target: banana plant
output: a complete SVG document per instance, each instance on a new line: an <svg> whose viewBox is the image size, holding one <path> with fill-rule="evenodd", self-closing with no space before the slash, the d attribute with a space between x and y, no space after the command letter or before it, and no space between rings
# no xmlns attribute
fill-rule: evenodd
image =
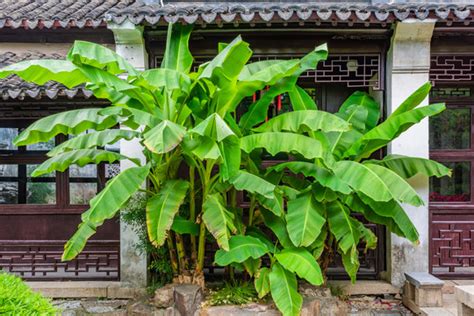
<svg viewBox="0 0 474 316"><path fill-rule="evenodd" d="M279 115L265 122L257 118L239 142L244 154L255 157L254 153L263 150L272 156L283 153L287 154L287 159L263 169L258 158L243 163L244 168L273 184L273 201L259 192L251 192L251 213L245 235L232 236L228 250L222 249L215 254L215 263L223 266L231 264L239 266L255 277L255 286L260 298L270 294L283 315L298 315L302 305L302 298L298 291L297 277L317 286L325 282L326 272L335 255L334 250L341 258L345 269L354 283L359 266L359 246L365 244L365 250L376 248L377 238L358 218L363 217L368 222L384 225L392 232L418 244L418 232L403 208L403 203L421 207L424 203L410 184L409 179L417 175L442 177L450 175L450 170L437 162L422 158L393 155L388 155L381 159L367 159L413 125L425 118L440 113L446 107L442 104L419 106L429 93L431 86L427 83L414 92L387 119L380 123L380 106L371 96L363 92L355 92L339 108L338 113L330 114L319 110L311 97L302 89L296 85L289 95L294 111ZM266 255L271 266L261 265Z"/></svg>
<svg viewBox="0 0 474 316"><path fill-rule="evenodd" d="M171 265L176 275L191 274L193 282L202 284L206 244L211 237L219 246L215 259L215 264L240 268L254 277L257 291L261 297L270 294L283 315L297 315L303 301L297 287L299 277L316 286L325 282L325 273L335 248L353 282L358 269L358 245L363 241L368 249L376 246L376 236L353 215L358 213L370 222L384 225L394 233L417 243L418 233L401 206L405 203L419 206L424 203L406 180L418 174L441 177L449 174L449 169L431 160L391 155L381 160L368 158L414 124L443 110L442 104L418 107L430 90L428 83L413 94L390 116L380 124L380 107L368 94L358 92L349 97L335 114L320 111L312 98L297 84L298 76L327 57L327 48L323 44L299 59L250 62L252 51L240 36L229 43L220 43L216 57L196 68L188 44L192 29L190 25L170 24L161 68L139 71L114 52L102 46L77 40L64 60L25 61L0 69L0 79L13 74L38 85L54 80L70 88L84 84L97 98L109 100L110 106L69 111L46 117L32 124L16 138L15 145L22 146L47 141L62 133L70 138L47 153L49 158L34 171L34 176L56 171L63 172L72 165L80 166L129 160L135 166L121 171L93 198L76 231L66 244L62 260L72 260L83 250L88 240L105 221L114 218L127 201L137 192L144 192L147 198L146 217L149 240L157 247L166 245L170 253ZM289 96L294 111L266 120L268 109L275 97L285 93ZM103 149L119 141L138 141L142 146L142 159ZM251 104L242 117L236 114L241 101L264 89L265 93ZM288 159L265 169L260 162L264 153L271 156L285 154ZM237 208L236 191L246 191L251 201L249 210ZM262 266L264 256L269 258L270 266Z"/></svg>

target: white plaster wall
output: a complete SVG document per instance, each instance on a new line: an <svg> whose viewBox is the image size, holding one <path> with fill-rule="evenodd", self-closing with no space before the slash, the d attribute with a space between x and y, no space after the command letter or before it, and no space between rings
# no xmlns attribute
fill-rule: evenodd
<svg viewBox="0 0 474 316"><path fill-rule="evenodd" d="M388 114L392 113L406 98L418 88L429 80L430 43L434 25L432 21L419 21L413 20L397 24L392 40L392 44L387 59L387 110ZM388 271L392 284L400 286L404 283L404 272L428 272L429 268L429 211L428 207L429 187L428 178L418 175L409 181L426 204L420 207L414 207L410 205L402 205L420 234L418 246L393 234L389 236ZM388 153L418 157L429 158L429 130L428 119L425 119L401 135L388 146ZM427 99L422 102L420 106L428 104Z"/></svg>

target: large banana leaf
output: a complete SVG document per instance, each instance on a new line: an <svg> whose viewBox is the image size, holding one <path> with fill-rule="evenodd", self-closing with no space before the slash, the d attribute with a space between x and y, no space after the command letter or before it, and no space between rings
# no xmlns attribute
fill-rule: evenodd
<svg viewBox="0 0 474 316"><path fill-rule="evenodd" d="M291 161L282 163L281 163L267 169L268 170L274 170L279 172L287 169L296 174L300 173L307 177L312 177L323 186L335 191L345 194L349 194L352 190L346 183L341 181L330 171L313 163L301 161Z"/></svg>
<svg viewBox="0 0 474 316"><path fill-rule="evenodd" d="M190 220L188 220L178 215L174 217L174 219L173 223L171 227L171 230L179 234L189 234L194 236L198 236L199 234L199 225L194 222Z"/></svg>
<svg viewBox="0 0 474 316"><path fill-rule="evenodd" d="M203 213L202 218L206 226L209 231L214 237L221 248L227 251L230 250L229 246L230 232L236 232L236 228L234 224L234 214L226 209L222 203L220 198L218 194L213 194L207 196L205 201L203 205Z"/></svg>
<svg viewBox="0 0 474 316"><path fill-rule="evenodd" d="M405 189L407 184L403 181L394 182L402 178L399 177L393 181L392 180L393 173L387 175L382 178L380 175L364 164L352 161L345 160L343 161L339 161L334 164L333 170L336 176L355 190L363 193L376 201L391 201L394 197L393 193ZM390 178L390 184L394 183L398 186L395 188L389 187L387 183L385 182L386 178Z"/></svg>
<svg viewBox="0 0 474 316"><path fill-rule="evenodd" d="M379 202L375 201L368 197L363 194L359 194L361 200L366 204L377 214L381 216L388 217L392 218L395 222L397 226L400 230L403 236L414 243L418 243L419 239L419 235L416 229L408 216L400 205L396 201L392 200L388 202Z"/></svg>
<svg viewBox="0 0 474 316"><path fill-rule="evenodd" d="M293 247L294 246L288 234L287 227L286 223L283 217L276 216L275 214L267 210L261 209L260 211L263 217L264 222L266 226L270 228L277 237L281 245L286 248Z"/></svg>
<svg viewBox="0 0 474 316"><path fill-rule="evenodd" d="M193 57L189 49L189 40L193 26L192 24L169 23L168 28L166 46L165 52L162 63L161 68L176 70L188 74L191 68L193 63Z"/></svg>
<svg viewBox="0 0 474 316"><path fill-rule="evenodd" d="M269 210L277 216L281 216L284 211L284 202L282 194L280 192L274 191L272 198L267 198L260 195L257 195L256 197L259 203L264 207Z"/></svg>
<svg viewBox="0 0 474 316"><path fill-rule="evenodd" d="M361 106L367 110L367 118L364 122L367 130L374 128L377 124L380 118L380 107L378 103L368 94L366 92L356 91L350 96L346 99L339 109L337 113L344 113L348 111L351 107L356 106Z"/></svg>
<svg viewBox="0 0 474 316"><path fill-rule="evenodd" d="M107 113L107 115L100 115L104 109L98 108L82 109L63 112L40 119L32 124L19 135L13 143L17 146L23 146L40 142L45 142L59 134L71 135L77 135L87 130L93 129L98 131L107 129L113 127L124 119L124 114L126 110L119 107L112 107Z"/></svg>
<svg viewBox="0 0 474 316"><path fill-rule="evenodd" d="M147 70L140 74L140 78L137 80L137 84L146 88L152 91L159 90L163 88L169 91L178 90L184 93L188 93L191 87L191 79L184 73L173 69L161 68L156 68Z"/></svg>
<svg viewBox="0 0 474 316"><path fill-rule="evenodd" d="M389 169L375 164L368 164L363 164L366 166L378 176L386 185L389 189L393 197L397 200L403 203L408 203L415 206L420 206L424 204L423 200L419 197L415 190L401 177L396 173Z"/></svg>
<svg viewBox="0 0 474 316"><path fill-rule="evenodd" d="M335 132L331 132L326 134L327 139L331 149L329 150L338 157L342 156L347 149L351 147L353 143L362 137L364 132L366 128L365 122L367 121L368 114L368 110L364 106L358 105L352 105L343 112L335 114L337 115L351 124L353 128L349 131Z"/></svg>
<svg viewBox="0 0 474 316"><path fill-rule="evenodd" d="M310 191L308 193L288 202L288 212L286 216L288 234L293 244L298 247L303 246L303 247L311 245L316 239L321 232L321 230L326 220L321 214L324 214L324 205L314 200Z"/></svg>
<svg viewBox="0 0 474 316"><path fill-rule="evenodd" d="M260 132L283 132L281 131L299 133L311 131L316 131L320 130L324 132L341 132L350 130L350 124L344 120L328 112L313 110L303 110L299 111L289 112L278 115L258 127L253 129L253 131Z"/></svg>
<svg viewBox="0 0 474 316"><path fill-rule="evenodd" d="M250 154L254 149L263 148L269 152L273 156L281 152L292 153L294 152L300 154L308 159L317 158L322 158L325 156L323 148L319 141L306 136L292 133L276 132L269 132L265 133L253 134L241 138L240 145L242 150Z"/></svg>
<svg viewBox="0 0 474 316"><path fill-rule="evenodd" d="M177 214L181 205L184 201L189 185L188 181L180 180L167 180L160 189L158 193L149 199L146 206L146 218L148 234L150 241L157 247L161 247L164 243L174 220L175 215Z"/></svg>
<svg viewBox="0 0 474 316"><path fill-rule="evenodd" d="M278 263L273 263L271 271L269 275L270 287L272 298L281 313L285 316L299 316L303 300L301 296L298 292L298 287L297 280L294 274L286 270Z"/></svg>
<svg viewBox="0 0 474 316"><path fill-rule="evenodd" d="M267 86L272 86L280 79L293 73L299 65L299 61L294 59L292 60L268 60L255 62L245 65L238 77L237 89L242 96L251 96L257 91L264 89Z"/></svg>
<svg viewBox="0 0 474 316"><path fill-rule="evenodd" d="M80 67L85 65L94 67L108 72L114 75L125 73L131 76L135 76L139 73L132 65L114 51L102 45L90 42L76 40L67 55L67 59L76 65Z"/></svg>
<svg viewBox="0 0 474 316"><path fill-rule="evenodd" d="M313 98L302 88L297 85L295 85L293 89L289 91L288 92L288 93L293 111L312 110L317 110L317 106Z"/></svg>
<svg viewBox="0 0 474 316"><path fill-rule="evenodd" d="M269 199L276 197L274 195L275 185L258 176L248 172L241 170L228 181L238 190L244 190L251 193L257 193Z"/></svg>
<svg viewBox="0 0 474 316"><path fill-rule="evenodd" d="M211 80L215 84L222 89L237 81L238 76L251 56L252 52L249 47L248 43L244 42L240 36L238 36L230 43L215 57L207 64L203 65L204 69L199 75L198 80L204 79L206 78Z"/></svg>
<svg viewBox="0 0 474 316"><path fill-rule="evenodd" d="M346 253L357 246L361 237L361 234L356 220L350 216L349 211L345 208L343 204L338 201L335 201L327 204L327 209L328 221L331 233L334 235L338 243L339 248L341 249L343 253Z"/></svg>
<svg viewBox="0 0 474 316"><path fill-rule="evenodd" d="M291 75L282 78L267 90L259 100L250 105L249 110L244 114L239 122L239 126L244 130L248 130L265 120L269 106L277 96L294 89L294 87L300 74L309 69L315 69L320 61L326 59L328 54L327 45L324 44L317 47L311 52L299 60L298 67Z"/></svg>
<svg viewBox="0 0 474 316"><path fill-rule="evenodd" d="M268 249L266 245L257 238L250 236L237 235L231 237L229 241L229 250L227 251L221 249L216 252L215 257L215 263L221 266L226 266L234 262L238 263L242 263L250 258L257 259L261 257L267 253Z"/></svg>
<svg viewBox="0 0 474 316"><path fill-rule="evenodd" d="M222 162L220 166L220 172L223 180L226 181L228 180L236 174L240 168L241 159L240 140L237 136L231 136L226 138L221 142L217 144L219 148L219 152L222 159Z"/></svg>
<svg viewBox="0 0 474 316"><path fill-rule="evenodd" d="M432 116L442 112L445 108L445 104L434 104L418 108L396 115L391 115L388 119L371 130L358 140L345 152L344 157L355 157L358 159L367 158L375 151L385 146L391 141L397 137L406 130L426 117Z"/></svg>
<svg viewBox="0 0 474 316"><path fill-rule="evenodd" d="M57 146L46 154L50 157L55 156L55 155L69 151L79 149L87 149L97 147L103 147L106 145L113 144L121 139L130 140L140 135L138 132L129 130L113 129L89 133L77 136L66 141Z"/></svg>
<svg viewBox="0 0 474 316"><path fill-rule="evenodd" d="M358 251L356 247L353 247L350 252L345 253L341 253L342 261L345 270L348 274L350 278L352 283L355 283L358 270L360 265L358 257Z"/></svg>
<svg viewBox="0 0 474 316"><path fill-rule="evenodd" d="M286 248L288 249L283 249L280 253L276 253L275 256L279 263L287 270L295 273L301 278L306 280L310 283L314 285L321 285L323 282L323 276L319 265L315 259L306 249L302 248Z"/></svg>
<svg viewBox="0 0 474 316"><path fill-rule="evenodd" d="M155 153L160 154L166 153L172 150L178 146L181 142L186 133L186 129L182 126L167 120L161 121L161 123L144 134L144 145L151 151Z"/></svg>
<svg viewBox="0 0 474 316"><path fill-rule="evenodd" d="M72 260L82 251L88 239L94 234L97 227L103 224L105 220L110 219L115 216L117 212L141 186L144 182L149 172L150 167L148 165L141 167L133 167L125 170L108 182L105 188L96 196L90 202L90 208L81 215L82 222L79 226L76 232L65 245L64 252L62 256L62 261Z"/></svg>
<svg viewBox="0 0 474 316"><path fill-rule="evenodd" d="M94 149L78 149L59 154L47 160L37 167L32 173L32 177L37 177L55 171L63 172L72 164L82 167L88 164L97 164L104 162L112 163L119 160L129 159L135 163L138 164L137 160L129 158L118 153L104 150Z"/></svg>
<svg viewBox="0 0 474 316"><path fill-rule="evenodd" d="M254 279L254 285L257 292L259 298L263 298L265 296L270 292L270 288L269 275L271 271L270 269L266 267L262 267L257 273Z"/></svg>
<svg viewBox="0 0 474 316"><path fill-rule="evenodd" d="M216 160L220 158L220 150L218 144L212 139L208 137L204 136L194 135L196 137L191 137L189 133L183 138L182 146L183 150L189 155L196 155L199 159L204 160L209 159Z"/></svg>
<svg viewBox="0 0 474 316"><path fill-rule="evenodd" d="M25 80L39 85L43 85L49 81L55 81L64 85L68 88L72 88L85 83L89 81L89 80L82 72L79 68L69 61L63 60L52 60L44 59L42 60L34 60L24 61L4 67L0 69L0 78L4 78L12 74L14 74Z"/></svg>
<svg viewBox="0 0 474 316"><path fill-rule="evenodd" d="M423 158L403 156L404 155L388 155L381 160L370 160L363 162L365 163L378 164L390 169L396 173L403 178L408 179L418 174L422 174L429 177L436 176L436 177L451 176L451 170L443 165L435 161Z"/></svg>
<svg viewBox="0 0 474 316"><path fill-rule="evenodd" d="M391 114L391 116L395 116L406 112L413 109L418 106L421 102L427 98L431 89L431 84L432 83L428 82L424 84L409 96L403 103L399 105L395 111Z"/></svg>

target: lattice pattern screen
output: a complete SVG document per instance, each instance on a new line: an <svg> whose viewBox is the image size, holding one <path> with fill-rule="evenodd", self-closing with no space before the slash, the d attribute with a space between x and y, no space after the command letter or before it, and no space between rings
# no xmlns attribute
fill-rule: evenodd
<svg viewBox="0 0 474 316"><path fill-rule="evenodd" d="M383 60L380 54L370 54L358 55L338 54L340 55L332 54L326 61L319 63L317 69L307 71L300 76L300 78L314 80L315 83L345 83L348 87L361 88L371 87L375 90L379 90L383 89L383 85L382 78L383 78L382 67ZM294 55L267 55L263 56L253 56L252 61L268 60L275 59L287 59L301 57ZM201 64L210 60L213 56L200 56L195 59L195 70ZM159 65L161 61L161 57L157 56L155 59L155 65Z"/></svg>
<svg viewBox="0 0 474 316"><path fill-rule="evenodd" d="M104 280L119 280L119 242L106 242L108 243L90 241L85 249L75 260L67 262L61 262L61 257L65 241L52 242L30 241L20 242L0 241L0 269L7 272L16 274L27 280L65 280L83 279Z"/></svg>
<svg viewBox="0 0 474 316"><path fill-rule="evenodd" d="M474 55L431 55L430 80L436 82L449 82L470 81L474 81Z"/></svg>

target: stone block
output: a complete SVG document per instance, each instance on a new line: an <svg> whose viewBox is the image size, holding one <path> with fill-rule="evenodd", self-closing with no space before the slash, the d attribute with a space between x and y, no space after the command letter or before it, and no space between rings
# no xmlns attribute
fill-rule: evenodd
<svg viewBox="0 0 474 316"><path fill-rule="evenodd" d="M415 313L421 313L421 308L428 307L443 307L442 289L445 282L427 273L421 272L415 272L413 273L405 273L406 281L404 286L403 301L404 304Z"/></svg>
<svg viewBox="0 0 474 316"><path fill-rule="evenodd" d="M203 297L202 293L202 289L199 285L185 284L176 285L174 289L174 296L175 308L183 315L194 315L199 308L202 302Z"/></svg>
<svg viewBox="0 0 474 316"><path fill-rule="evenodd" d="M474 316L474 285L469 285L471 286L456 286L455 289L456 298L458 306L458 316Z"/></svg>

